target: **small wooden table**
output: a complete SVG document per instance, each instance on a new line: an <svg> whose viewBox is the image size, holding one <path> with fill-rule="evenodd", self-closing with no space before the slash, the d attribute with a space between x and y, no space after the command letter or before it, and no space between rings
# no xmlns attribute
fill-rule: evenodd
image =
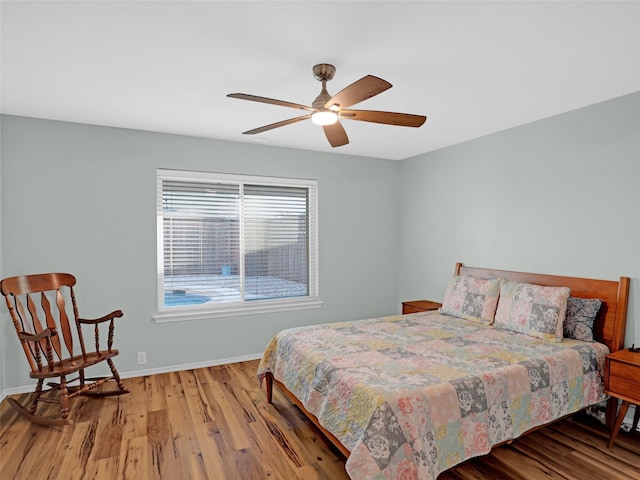
<svg viewBox="0 0 640 480"><path fill-rule="evenodd" d="M624 349L605 356L605 393L611 396L622 400L611 434L608 447L612 446L631 403L636 404L636 408L632 428L632 432L636 429L640 416L640 352L633 352L628 349Z"/></svg>
<svg viewBox="0 0 640 480"><path fill-rule="evenodd" d="M426 300L416 300L410 301L402 302L402 314L406 314L436 310L442 306L442 304L437 302Z"/></svg>

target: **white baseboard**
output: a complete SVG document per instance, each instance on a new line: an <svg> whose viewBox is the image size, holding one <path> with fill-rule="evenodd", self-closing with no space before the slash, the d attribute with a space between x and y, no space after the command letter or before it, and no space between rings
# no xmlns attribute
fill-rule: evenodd
<svg viewBox="0 0 640 480"><path fill-rule="evenodd" d="M241 362L255 360L262 358L262 353L256 354L218 359L193 363L153 368L142 370L137 370L125 372L120 372L121 378L132 378L151 375L188 370ZM9 388L2 391L0 395L0 403L6 396L34 392L35 384Z"/></svg>
<svg viewBox="0 0 640 480"><path fill-rule="evenodd" d="M121 378L131 378L165 373L202 368L208 367L254 360L260 359L262 357L262 353L257 354L226 358L180 365L161 367L120 373Z"/></svg>

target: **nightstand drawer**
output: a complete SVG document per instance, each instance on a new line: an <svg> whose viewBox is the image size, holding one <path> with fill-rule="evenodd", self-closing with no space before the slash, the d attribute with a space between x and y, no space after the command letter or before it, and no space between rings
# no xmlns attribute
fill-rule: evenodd
<svg viewBox="0 0 640 480"><path fill-rule="evenodd" d="M640 403L640 383L628 379L615 376L612 374L609 378L607 390L626 397L636 400Z"/></svg>
<svg viewBox="0 0 640 480"><path fill-rule="evenodd" d="M442 306L442 303L426 300L416 300L414 301L402 302L402 314L408 314L436 310Z"/></svg>
<svg viewBox="0 0 640 480"><path fill-rule="evenodd" d="M411 305L403 305L402 312L404 314L408 314L420 312L424 312L425 310L421 308Z"/></svg>
<svg viewBox="0 0 640 480"><path fill-rule="evenodd" d="M617 361L610 361L610 375L616 377L620 377L625 378L631 380L640 384L640 366L631 364L624 363Z"/></svg>

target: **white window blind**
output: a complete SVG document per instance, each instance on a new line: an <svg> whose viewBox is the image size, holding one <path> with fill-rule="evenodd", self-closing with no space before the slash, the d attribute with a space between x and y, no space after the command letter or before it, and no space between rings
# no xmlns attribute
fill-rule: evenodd
<svg viewBox="0 0 640 480"><path fill-rule="evenodd" d="M249 313L267 308L285 309L296 305L303 309L308 300L318 306L317 270L316 185L314 181L254 177L159 170L158 175L158 268L158 312L165 313L199 310L234 314Z"/></svg>
<svg viewBox="0 0 640 480"><path fill-rule="evenodd" d="M261 185L245 185L243 195L245 300L309 296L308 243L308 188L284 187Z"/></svg>

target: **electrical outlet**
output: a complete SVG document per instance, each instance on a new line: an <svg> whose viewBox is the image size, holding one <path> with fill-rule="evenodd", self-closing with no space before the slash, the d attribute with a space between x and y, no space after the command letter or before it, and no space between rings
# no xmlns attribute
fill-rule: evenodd
<svg viewBox="0 0 640 480"><path fill-rule="evenodd" d="M146 352L138 352L137 355L137 360L139 365L146 364L147 362L147 356Z"/></svg>

